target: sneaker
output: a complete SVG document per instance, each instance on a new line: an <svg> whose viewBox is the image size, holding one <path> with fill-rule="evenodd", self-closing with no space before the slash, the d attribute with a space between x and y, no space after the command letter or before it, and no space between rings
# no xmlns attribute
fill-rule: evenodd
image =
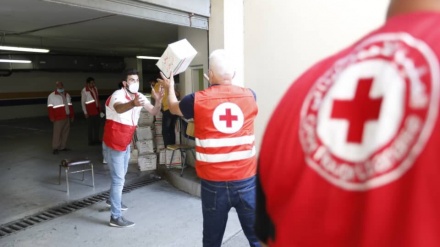
<svg viewBox="0 0 440 247"><path fill-rule="evenodd" d="M122 217L120 217L116 219L115 220L112 216L110 219L109 225L115 227L125 228L126 227L131 227L135 225L135 223L127 220L121 216Z"/></svg>
<svg viewBox="0 0 440 247"><path fill-rule="evenodd" d="M124 211L128 210L128 207L122 203L121 204L121 211ZM111 204L109 199L107 199L106 202L107 206L110 207L111 207Z"/></svg>
<svg viewBox="0 0 440 247"><path fill-rule="evenodd" d="M104 164L107 164L107 162L104 158L102 163Z"/></svg>

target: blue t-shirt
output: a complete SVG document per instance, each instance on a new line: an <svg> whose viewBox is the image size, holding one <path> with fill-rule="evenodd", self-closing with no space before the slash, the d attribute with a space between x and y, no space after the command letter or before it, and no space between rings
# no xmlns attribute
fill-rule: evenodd
<svg viewBox="0 0 440 247"><path fill-rule="evenodd" d="M195 97L195 93L194 93L186 95L181 101L180 100L179 107L185 119L190 119L194 118L194 107ZM256 96L255 92L251 89L250 90L254 96L254 97L256 101ZM220 86L222 85L214 84L216 85L211 85L214 86Z"/></svg>

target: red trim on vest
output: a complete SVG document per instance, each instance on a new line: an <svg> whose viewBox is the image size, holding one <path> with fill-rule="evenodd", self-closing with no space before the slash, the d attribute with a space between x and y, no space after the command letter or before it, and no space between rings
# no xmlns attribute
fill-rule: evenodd
<svg viewBox="0 0 440 247"><path fill-rule="evenodd" d="M104 129L104 133L103 140L106 145L111 148L118 151L125 151L127 147L130 143L132 139L135 129L136 131L136 126L132 126L126 125L116 122L112 120L107 120Z"/></svg>

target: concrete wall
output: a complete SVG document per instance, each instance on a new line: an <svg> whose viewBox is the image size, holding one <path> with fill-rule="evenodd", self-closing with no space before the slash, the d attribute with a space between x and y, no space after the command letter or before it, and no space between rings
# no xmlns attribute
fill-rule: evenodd
<svg viewBox="0 0 440 247"><path fill-rule="evenodd" d="M358 39L366 33L381 25L384 21L387 6L389 1L377 0L359 0L355 1L349 0L312 0L308 1L298 0L276 0L266 1L244 0L244 31L245 55L244 68L245 86L254 89L257 94L259 109L259 115L256 123L257 145L261 144L261 138L266 124L273 110L289 85L308 67L319 60L335 52L354 41Z"/></svg>
<svg viewBox="0 0 440 247"><path fill-rule="evenodd" d="M188 41L195 49L198 52L187 70L179 75L179 82L178 89L182 96L192 93L191 71L191 67L198 66L203 66L204 73L207 73L208 69L208 31L204 30L185 27L178 27L178 39L180 40L186 38Z"/></svg>

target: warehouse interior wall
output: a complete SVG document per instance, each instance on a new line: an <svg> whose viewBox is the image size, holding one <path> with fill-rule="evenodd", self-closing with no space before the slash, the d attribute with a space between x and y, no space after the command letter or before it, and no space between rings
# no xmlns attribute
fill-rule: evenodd
<svg viewBox="0 0 440 247"><path fill-rule="evenodd" d="M256 91L259 109L259 113L256 122L256 137L257 145L260 145L264 129L274 109L286 90L296 78L314 63L350 44L384 23L386 11L389 1L375 0L360 0L356 1L346 0L313 0L309 1L293 0L289 1L281 0L262 1L244 0L244 74L246 85Z"/></svg>

